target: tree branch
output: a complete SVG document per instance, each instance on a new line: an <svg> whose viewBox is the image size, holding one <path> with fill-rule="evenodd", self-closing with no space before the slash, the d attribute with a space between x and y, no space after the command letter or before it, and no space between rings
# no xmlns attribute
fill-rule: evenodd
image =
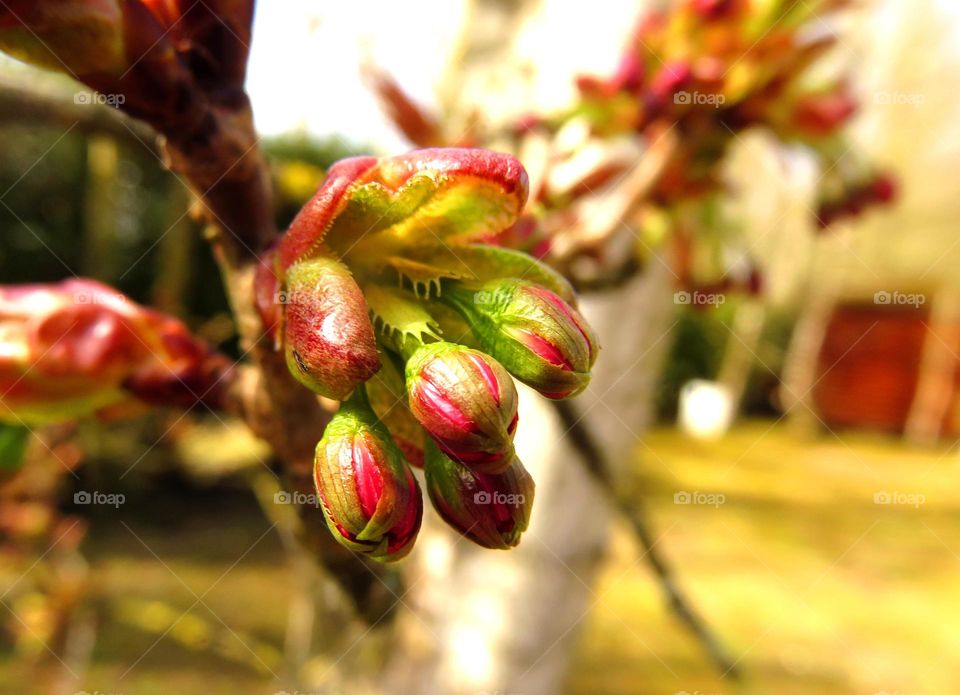
<svg viewBox="0 0 960 695"><path fill-rule="evenodd" d="M552 401L574 447L580 455L582 463L609 499L611 504L627 521L644 550L643 558L648 564L661 588L673 613L694 636L723 677L739 678L739 671L717 638L677 584L673 571L657 547L657 540L651 532L643 502L638 499L628 499L620 492L611 474L602 449L586 426L573 404L567 401Z"/></svg>
<svg viewBox="0 0 960 695"><path fill-rule="evenodd" d="M11 84L0 84L0 123L28 123L32 125L37 123L55 125L64 129L73 128L82 133L109 135L122 142L153 143L153 131L142 123L126 116L121 112L105 105L84 103L78 104L68 100L65 96L42 94Z"/></svg>
<svg viewBox="0 0 960 695"><path fill-rule="evenodd" d="M168 137L165 145L170 165L191 184L201 200L210 228L210 238L237 325L243 352L255 366L244 370L242 381L235 385L232 411L243 419L256 435L268 442L278 458L288 487L309 496L314 493L313 472L314 449L330 417L314 394L290 377L282 352L275 350L272 337L267 334L254 304L254 276L262 253L279 235L273 220L273 199L267 165L259 147L248 102L244 99L235 110L215 105L211 110L212 124L202 133L180 133ZM333 541L321 516L313 506L301 507L303 544L317 552L332 576L354 600L361 618L373 622L394 607L388 587L392 570L353 554Z"/></svg>

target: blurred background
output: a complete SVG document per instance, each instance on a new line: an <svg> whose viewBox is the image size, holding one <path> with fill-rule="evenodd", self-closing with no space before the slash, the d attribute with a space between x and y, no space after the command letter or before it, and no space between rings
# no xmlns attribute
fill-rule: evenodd
<svg viewBox="0 0 960 695"><path fill-rule="evenodd" d="M783 3L502 0L409 0L403 3L260 3L247 82L277 196L277 221L284 228L335 160L357 153L396 154L422 144L474 144L516 152L542 193L531 209L552 237L523 237L516 245L553 259L575 281L603 346L594 385L574 406L616 475L618 495L605 494L580 466L568 423L524 391L518 449L539 484L533 522L519 549L505 553L467 549L435 517L426 519L421 543L397 569L340 568L304 539L311 522L270 471L272 453L237 420L202 411L145 410L105 422L93 418L36 429L16 470L20 444L0 434L0 617L0 692L19 693L573 693L953 693L960 687L960 454L960 237L956 166L960 158L960 6L948 0ZM91 276L186 322L195 334L239 358L233 321L186 184L165 169L151 132L62 78L2 56L0 76L0 282L8 284ZM781 56L780 35L824 44L804 88L826 100L809 104L788 91L758 90L763 110L719 110ZM639 118L619 96L633 89L624 50L639 45L652 56L675 52L646 72L673 107L706 106ZM710 26L642 22L654 9L664 17L696 10ZM680 80L676 62L692 55L727 61L704 78L699 62Z"/></svg>

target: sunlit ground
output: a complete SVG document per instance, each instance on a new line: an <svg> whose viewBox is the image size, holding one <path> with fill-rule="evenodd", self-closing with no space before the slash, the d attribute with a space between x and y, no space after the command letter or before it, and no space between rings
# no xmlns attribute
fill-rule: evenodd
<svg viewBox="0 0 960 695"><path fill-rule="evenodd" d="M907 450L893 440L857 435L798 441L784 424L745 424L717 445L694 445L670 429L650 434L640 462L648 476L648 503L664 552L678 570L679 580L737 660L744 677L740 684L720 680L695 644L665 609L657 588L624 530L617 533L573 667L571 692L575 695L666 693L931 693L957 693L960 651L960 483L955 456L947 451ZM254 543L270 527L251 500L243 495L211 492L186 500L163 500L140 513L133 504L123 510L124 527L112 514L95 523L84 550L94 570L102 620L85 689L138 694L272 694L281 688L265 669L278 672L291 577L277 538L271 533ZM24 687L29 672L5 653L0 669L0 692L49 692L46 682ZM719 506L673 504L677 490L724 496ZM902 504L875 505L874 495L883 490Z"/></svg>
<svg viewBox="0 0 960 695"><path fill-rule="evenodd" d="M799 443L784 424L750 423L714 446L696 445L665 429L649 435L642 465L649 471L649 504L660 533L662 546L679 571L680 580L737 660L745 678L738 684L720 681L666 610L648 573L627 541L619 539L596 594L602 599L592 615L572 674L575 694L696 693L955 693L960 685L960 581L960 513L960 481L955 453L906 449L894 441L861 435L825 436L813 442ZM676 490L723 494L726 499L720 507L674 505ZM886 492L900 504L874 504L877 492Z"/></svg>

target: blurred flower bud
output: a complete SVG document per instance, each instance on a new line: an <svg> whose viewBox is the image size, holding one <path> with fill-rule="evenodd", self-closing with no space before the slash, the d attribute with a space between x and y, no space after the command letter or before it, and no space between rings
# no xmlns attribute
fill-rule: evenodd
<svg viewBox="0 0 960 695"><path fill-rule="evenodd" d="M858 102L847 85L841 84L829 92L805 95L794 104L789 124L800 133L809 137L823 137L831 134L851 119L858 109Z"/></svg>
<svg viewBox="0 0 960 695"><path fill-rule="evenodd" d="M881 173L876 176L872 182L871 187L872 198L882 204L888 204L892 202L897 198L898 192L898 182L890 173Z"/></svg>
<svg viewBox="0 0 960 695"><path fill-rule="evenodd" d="M476 290L454 285L444 292L443 297L453 304L469 321L483 349L500 362L510 373L548 398L560 399L579 394L589 383L591 370L597 356L598 348L596 337L584 318L557 295L542 287L514 279L502 279L486 283Z"/></svg>
<svg viewBox="0 0 960 695"><path fill-rule="evenodd" d="M357 386L370 378L381 366L364 296L347 268L336 259L320 256L295 263L287 270L283 291L279 293L276 300L284 305L285 337L284 342L288 368L293 376L313 391L336 400L344 400Z"/></svg>
<svg viewBox="0 0 960 695"><path fill-rule="evenodd" d="M674 103L674 96L689 85L693 79L693 71L688 61L676 60L665 64L656 72L650 85L650 92L658 104ZM682 100L676 103L686 103Z"/></svg>
<svg viewBox="0 0 960 695"><path fill-rule="evenodd" d="M38 424L86 415L131 399L131 395L150 402L186 406L201 402L214 406L225 393L229 381L223 378L230 367L229 361L192 336L182 322L142 307L111 288L91 280L75 279L59 283L0 287L0 393L2 397L1 419L20 424Z"/></svg>
<svg viewBox="0 0 960 695"><path fill-rule="evenodd" d="M359 388L332 418L317 446L314 467L315 483L328 527L341 544L353 551L366 554L375 559L386 561L398 560L408 553L418 533L422 517L422 498L416 481L385 426L377 420L366 398L363 388Z"/></svg>
<svg viewBox="0 0 960 695"><path fill-rule="evenodd" d="M513 455L512 439L517 425L517 392L509 374L498 362L483 352L446 342L420 346L406 363L406 379L411 411L442 451L476 471L486 473L500 472L509 465Z"/></svg>
<svg viewBox="0 0 960 695"><path fill-rule="evenodd" d="M513 458L511 465L499 475L477 473L447 457L432 444L428 444L425 467L427 491L433 505L442 518L457 531L479 545L490 549L506 549L516 546L528 525L533 502L535 486L532 478L517 458Z"/></svg>
<svg viewBox="0 0 960 695"><path fill-rule="evenodd" d="M690 0L689 5L691 10L703 19L708 20L714 20L732 18L736 18L744 14L749 8L749 2L742 0Z"/></svg>

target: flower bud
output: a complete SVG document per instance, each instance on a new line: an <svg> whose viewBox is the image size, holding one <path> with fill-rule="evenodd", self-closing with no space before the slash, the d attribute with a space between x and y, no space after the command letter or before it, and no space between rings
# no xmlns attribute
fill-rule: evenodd
<svg viewBox="0 0 960 695"><path fill-rule="evenodd" d="M193 336L182 322L141 306L107 286L87 279L71 279L59 283L0 286L0 419L20 424L40 424L83 416L130 401L132 396L151 402L188 407L202 401L214 408L227 389L230 362Z"/></svg>
<svg viewBox="0 0 960 695"><path fill-rule="evenodd" d="M344 400L357 386L371 377L381 367L366 303L362 292L345 266L333 258L321 256L295 263L287 270L284 288L276 300L285 305L285 351L288 368L293 376L313 391L336 400Z"/></svg>
<svg viewBox="0 0 960 695"><path fill-rule="evenodd" d="M483 352L446 342L420 346L407 362L406 377L410 408L416 418L444 453L479 472L492 473L501 471L509 465L513 455L512 439L517 425L517 392L509 374L498 362Z"/></svg>
<svg viewBox="0 0 960 695"><path fill-rule="evenodd" d="M493 549L507 549L518 545L522 532L527 529L533 502L535 486L532 478L517 458L513 458L511 465L499 475L477 473L447 457L434 446L428 445L426 457L425 471L427 491L432 503L439 514L450 526L480 546Z"/></svg>
<svg viewBox="0 0 960 695"><path fill-rule="evenodd" d="M341 544L353 551L366 554L375 559L387 561L398 560L408 553L418 533L422 517L422 498L416 480L386 428L377 420L361 387L333 417L316 449L314 468L315 483L328 527Z"/></svg>
<svg viewBox="0 0 960 695"><path fill-rule="evenodd" d="M591 370L599 350L594 333L583 317L558 296L545 288L513 279L503 279L489 282L474 290L461 286L453 286L442 296L460 311L471 324L482 348L500 362L510 373L548 398L560 399L579 394L589 383Z"/></svg>

